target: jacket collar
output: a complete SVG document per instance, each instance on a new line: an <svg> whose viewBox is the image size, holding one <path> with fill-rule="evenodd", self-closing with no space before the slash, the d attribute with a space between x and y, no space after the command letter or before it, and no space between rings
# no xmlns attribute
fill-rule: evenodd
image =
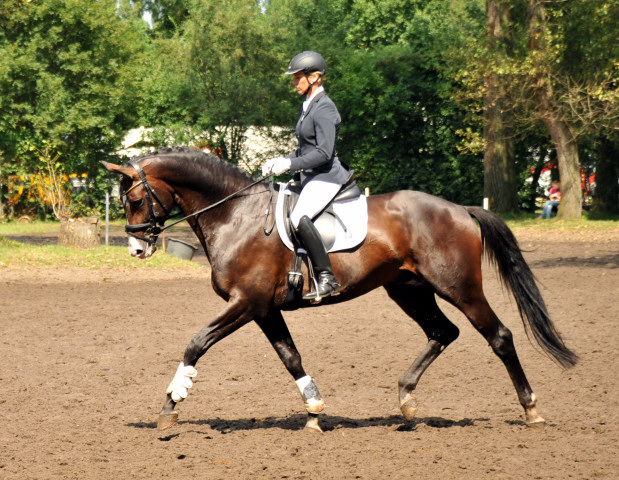
<svg viewBox="0 0 619 480"><path fill-rule="evenodd" d="M323 90L314 95L311 100L305 111L304 111L302 106L299 116L299 122L303 120L306 116L307 117L311 110L314 104L316 104L320 99L326 95L326 92Z"/></svg>

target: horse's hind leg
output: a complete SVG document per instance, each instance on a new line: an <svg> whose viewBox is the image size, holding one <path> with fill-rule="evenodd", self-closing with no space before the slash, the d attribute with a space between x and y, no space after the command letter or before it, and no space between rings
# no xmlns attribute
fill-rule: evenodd
<svg viewBox="0 0 619 480"><path fill-rule="evenodd" d="M287 369L294 379L301 393L308 415L306 429L322 432L318 424L318 415L324 408L324 403L316 386L313 379L303 369L301 357L291 337L291 335L280 311L269 316L255 320L265 334Z"/></svg>
<svg viewBox="0 0 619 480"><path fill-rule="evenodd" d="M525 411L526 423L529 425L544 424L545 420L537 414L536 403L536 397L532 390L521 365L516 352L511 331L500 321L488 303L483 293L479 293L473 298L469 298L467 302L458 306L478 331L484 336L496 355L500 358L506 368L518 395L519 401Z"/></svg>
<svg viewBox="0 0 619 480"><path fill-rule="evenodd" d="M458 337L459 330L441 311L437 305L433 291L426 287L407 284L392 284L385 287L390 297L412 318L420 325L428 339L428 343L422 352L399 380L399 390L400 408L407 421L411 421L414 417L417 407L417 402L413 393L422 375L434 360L441 354L444 349Z"/></svg>

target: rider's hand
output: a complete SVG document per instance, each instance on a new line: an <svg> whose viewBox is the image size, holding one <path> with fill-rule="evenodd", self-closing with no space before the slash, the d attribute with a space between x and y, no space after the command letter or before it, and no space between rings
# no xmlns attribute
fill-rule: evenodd
<svg viewBox="0 0 619 480"><path fill-rule="evenodd" d="M284 157L280 157L273 159L274 162L271 171L276 175L280 175L290 170L291 166L291 159Z"/></svg>
<svg viewBox="0 0 619 480"><path fill-rule="evenodd" d="M275 157L277 158L270 159L263 165L262 170L262 175L264 176L272 173L276 175L280 175L290 169L291 163L290 159L283 157Z"/></svg>
<svg viewBox="0 0 619 480"><path fill-rule="evenodd" d="M274 158L267 160L262 167L262 175L265 176L271 174L274 162L277 159Z"/></svg>

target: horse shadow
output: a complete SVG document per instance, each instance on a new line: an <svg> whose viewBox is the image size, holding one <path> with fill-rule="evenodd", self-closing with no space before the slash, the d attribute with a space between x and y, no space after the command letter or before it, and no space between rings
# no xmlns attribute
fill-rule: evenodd
<svg viewBox="0 0 619 480"><path fill-rule="evenodd" d="M534 268L561 267L598 268L603 268L614 269L619 268L619 254L610 253L606 255L591 257L580 257L576 256L570 257L564 257L541 259L529 262L529 267Z"/></svg>
<svg viewBox="0 0 619 480"><path fill-rule="evenodd" d="M357 419L339 416L331 416L323 414L320 418L320 426L324 432L346 429L352 429L378 427L392 427L397 431L414 431L421 426L433 428L461 428L475 426L481 423L489 422L489 418L478 418L474 419L466 418L458 420L448 419L441 417L419 417L410 422L404 421L401 415L393 415L385 417L373 417ZM238 431L248 431L270 429L278 429L296 431L304 429L307 418L305 414L295 414L289 417L269 417L262 419L251 418L247 419L227 419L215 418L211 419L178 421L178 425L189 425L199 427L207 426L210 431L215 431L223 434L227 434ZM157 429L157 422L131 422L124 426L141 429ZM178 433L160 437L160 441L168 441L180 435Z"/></svg>

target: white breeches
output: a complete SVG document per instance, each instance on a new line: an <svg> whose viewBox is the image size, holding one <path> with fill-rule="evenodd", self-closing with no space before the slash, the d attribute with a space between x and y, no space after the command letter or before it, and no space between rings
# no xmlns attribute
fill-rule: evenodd
<svg viewBox="0 0 619 480"><path fill-rule="evenodd" d="M321 212L340 190L341 184L332 183L318 180L311 180L305 186L301 192L297 203L290 217L295 230L298 227L300 220L303 216L308 216L311 220L320 212Z"/></svg>

